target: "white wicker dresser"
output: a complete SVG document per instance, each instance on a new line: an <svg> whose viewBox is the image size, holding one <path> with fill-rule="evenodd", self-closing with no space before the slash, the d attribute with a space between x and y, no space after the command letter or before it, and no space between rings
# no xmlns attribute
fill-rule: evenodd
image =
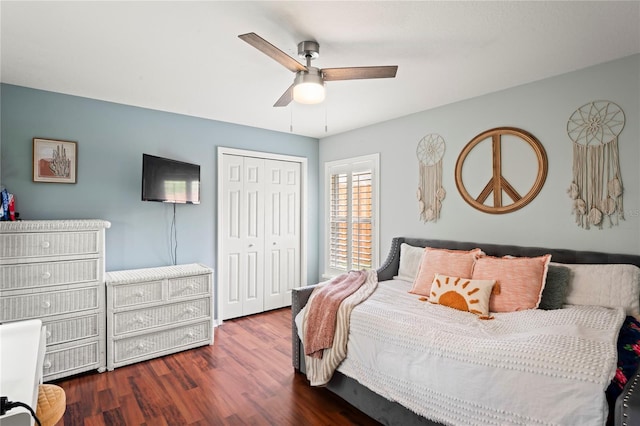
<svg viewBox="0 0 640 426"><path fill-rule="evenodd" d="M44 363L43 379L47 381L94 369L103 372L106 367L105 345L106 341L105 324L104 278L105 264L105 229L110 227L110 222L101 220L45 220L35 221L0 222L0 322L10 322L38 317L46 327L47 337L47 348Z"/></svg>
<svg viewBox="0 0 640 426"><path fill-rule="evenodd" d="M109 370L122 366L196 347L212 344L214 339L212 269L199 264L190 264L162 267L108 272L106 276L107 296L107 366Z"/></svg>

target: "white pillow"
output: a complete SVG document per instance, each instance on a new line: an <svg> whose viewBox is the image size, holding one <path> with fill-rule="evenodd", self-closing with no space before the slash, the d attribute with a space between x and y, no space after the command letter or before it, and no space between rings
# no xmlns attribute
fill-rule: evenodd
<svg viewBox="0 0 640 426"><path fill-rule="evenodd" d="M424 253L424 248L412 246L405 243L401 243L400 252L400 261L398 275L393 278L395 278L411 282L415 280L421 261L422 256Z"/></svg>
<svg viewBox="0 0 640 426"><path fill-rule="evenodd" d="M572 305L596 305L608 307L623 307L628 315L640 315L640 268L634 265L622 264L557 264L570 269L571 274L567 291L566 303Z"/></svg>

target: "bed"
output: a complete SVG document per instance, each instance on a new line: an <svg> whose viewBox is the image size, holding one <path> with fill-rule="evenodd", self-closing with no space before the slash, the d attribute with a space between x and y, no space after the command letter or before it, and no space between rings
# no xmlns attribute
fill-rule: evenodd
<svg viewBox="0 0 640 426"><path fill-rule="evenodd" d="M389 425L493 424L605 424L625 425L640 424L640 398L636 389L639 377L636 371L640 354L640 325L634 317L639 314L640 256L582 251L397 237L393 239L390 252L384 264L377 272L377 288L369 298L354 308L352 317L361 323L351 323L347 355L326 385L333 392L381 423ZM564 271L569 282L561 306L494 314L486 322L469 313L421 301L417 294L411 294L413 277L403 276L409 252L424 248L470 251L479 248L487 258L538 258L550 254L551 260L545 279L550 283L553 273ZM432 315L427 322L438 326L420 326L415 332L422 346L410 348L409 355L412 364L407 371L383 370L408 363L396 361L386 348L412 346L400 338L404 331L392 331L388 323L395 322L411 324L420 316L425 316ZM294 289L292 296L293 365L297 372L306 373L304 350L296 323L315 286ZM517 346L510 340L498 343L500 355L482 347L483 341L477 337L497 330L498 334L511 332L516 326ZM378 372L362 358L382 358L383 368ZM527 345L535 341L546 345L537 359L533 356L536 349ZM379 327L369 327L374 315L387 315ZM393 382L396 376L416 378L415 383ZM517 407L492 405L496 401L508 400ZM421 343L433 337L438 344L430 347ZM475 347L470 356L463 349L466 344ZM566 333L569 340L551 347ZM546 376L561 376L558 383ZM551 291L552 285L548 283L543 292ZM485 370L467 369L469 365ZM450 333L462 333L455 338ZM580 346L574 354L573 346Z"/></svg>

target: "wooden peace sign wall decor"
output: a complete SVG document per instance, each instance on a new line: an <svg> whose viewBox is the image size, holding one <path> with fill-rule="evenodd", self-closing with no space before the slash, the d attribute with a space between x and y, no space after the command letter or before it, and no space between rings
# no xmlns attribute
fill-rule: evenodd
<svg viewBox="0 0 640 426"><path fill-rule="evenodd" d="M473 207L486 213L501 214L515 211L523 207L533 200L539 193L546 179L548 167L548 162L545 150L538 140L531 134L521 129L509 127L501 127L488 130L474 137L463 149L456 162L455 177L456 185L464 200ZM522 140L532 148L536 156L538 164L537 176L531 189L523 196L502 176L502 158L501 151L503 135L511 135ZM475 197L471 196L465 187L462 177L462 170L465 160L472 149L491 137L492 147L492 176L489 180L480 194ZM503 192L513 201L509 204L504 204L503 199ZM485 204L490 194L493 194L493 205Z"/></svg>

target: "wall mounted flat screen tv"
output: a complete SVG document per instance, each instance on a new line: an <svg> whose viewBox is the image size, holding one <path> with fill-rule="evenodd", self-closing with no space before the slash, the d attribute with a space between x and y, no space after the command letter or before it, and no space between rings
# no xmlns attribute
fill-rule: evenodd
<svg viewBox="0 0 640 426"><path fill-rule="evenodd" d="M143 154L142 171L142 200L172 203L200 204L200 166L198 165L160 157L147 154Z"/></svg>

